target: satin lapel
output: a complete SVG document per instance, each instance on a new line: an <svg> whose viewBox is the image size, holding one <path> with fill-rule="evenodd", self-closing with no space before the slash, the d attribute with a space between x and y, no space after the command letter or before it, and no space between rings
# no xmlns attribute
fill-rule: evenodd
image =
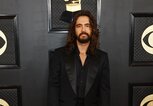
<svg viewBox="0 0 153 106"><path fill-rule="evenodd" d="M75 61L75 57L73 52L72 54L68 55L65 56L65 66L68 77L73 90L74 90L75 94L76 92L76 74Z"/></svg>
<svg viewBox="0 0 153 106"><path fill-rule="evenodd" d="M85 96L87 94L93 84L97 74L98 70L98 58L95 57L97 56L91 56L90 55L89 60L87 64L88 67L87 68L88 70L86 83Z"/></svg>

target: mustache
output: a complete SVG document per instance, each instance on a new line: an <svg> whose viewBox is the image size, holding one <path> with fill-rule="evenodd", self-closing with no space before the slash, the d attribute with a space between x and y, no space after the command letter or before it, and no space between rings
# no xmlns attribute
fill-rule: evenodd
<svg viewBox="0 0 153 106"><path fill-rule="evenodd" d="M85 32L81 32L79 35L79 37L83 34L87 35L88 37L89 35L89 34Z"/></svg>

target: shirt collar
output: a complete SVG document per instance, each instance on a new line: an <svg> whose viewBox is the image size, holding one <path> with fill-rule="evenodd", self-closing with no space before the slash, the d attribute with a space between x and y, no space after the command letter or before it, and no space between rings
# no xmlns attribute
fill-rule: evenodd
<svg viewBox="0 0 153 106"><path fill-rule="evenodd" d="M77 45L75 45L74 49L75 53L80 54L80 52ZM86 54L89 55L90 55L90 52L88 47Z"/></svg>

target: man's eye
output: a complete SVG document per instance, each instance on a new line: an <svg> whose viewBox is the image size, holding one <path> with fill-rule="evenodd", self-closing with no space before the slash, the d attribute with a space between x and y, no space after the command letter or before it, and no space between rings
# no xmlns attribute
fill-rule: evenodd
<svg viewBox="0 0 153 106"><path fill-rule="evenodd" d="M81 25L76 25L76 29L77 28L81 27Z"/></svg>
<svg viewBox="0 0 153 106"><path fill-rule="evenodd" d="M92 27L89 25L89 24L85 26L87 27Z"/></svg>

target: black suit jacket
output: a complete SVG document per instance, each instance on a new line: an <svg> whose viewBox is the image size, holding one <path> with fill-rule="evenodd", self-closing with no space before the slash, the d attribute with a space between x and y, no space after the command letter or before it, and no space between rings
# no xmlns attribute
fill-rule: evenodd
<svg viewBox="0 0 153 106"><path fill-rule="evenodd" d="M76 106L77 99L76 90L76 72L75 68L74 53L73 52L69 54L67 53L65 48L63 46L62 48L56 49L51 59L51 65L50 69L48 95L49 95L48 100L49 106ZM85 106L110 106L110 84L109 69L109 65L107 53L104 52L98 49L95 51L95 55L90 55L88 65L87 63L88 69L87 79L85 91L85 96L84 100Z"/></svg>

